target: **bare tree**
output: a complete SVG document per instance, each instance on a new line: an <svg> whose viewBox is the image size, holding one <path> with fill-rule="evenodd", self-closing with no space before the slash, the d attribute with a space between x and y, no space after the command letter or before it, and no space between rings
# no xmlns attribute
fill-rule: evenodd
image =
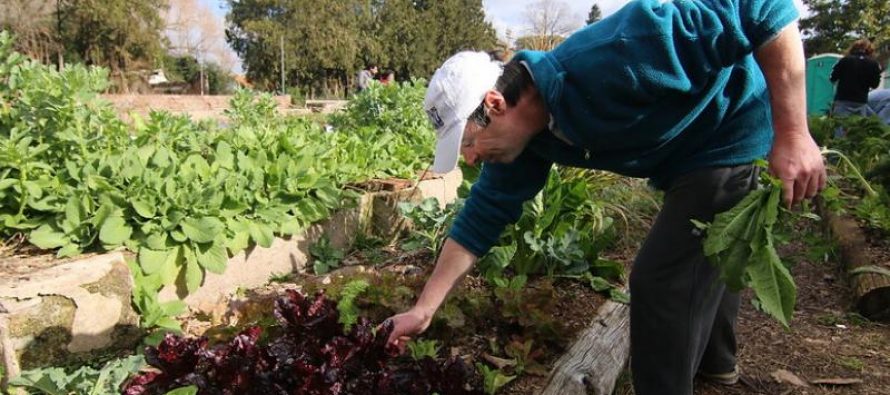
<svg viewBox="0 0 890 395"><path fill-rule="evenodd" d="M532 46L528 49L549 50L565 39L564 38L583 24L579 15L574 14L567 3L559 0L538 0L527 6L524 15L528 28L526 38L531 40L526 44Z"/></svg>
<svg viewBox="0 0 890 395"><path fill-rule="evenodd" d="M58 61L61 65L62 49L58 39L57 18L57 0L5 0L0 2L0 30L9 30L15 34L16 38L15 42L16 50L42 62L48 64L54 61L53 56L58 56Z"/></svg>
<svg viewBox="0 0 890 395"><path fill-rule="evenodd" d="M215 17L211 9L197 0L169 0L169 7L164 16L166 24L166 34L170 42L170 48L174 53L191 56L202 63L208 60L212 60L228 71L233 70L238 58L225 42L225 31L219 19Z"/></svg>

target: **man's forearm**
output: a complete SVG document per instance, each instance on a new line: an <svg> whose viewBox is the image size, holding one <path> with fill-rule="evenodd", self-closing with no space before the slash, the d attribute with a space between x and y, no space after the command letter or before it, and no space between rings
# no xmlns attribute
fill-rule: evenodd
<svg viewBox="0 0 890 395"><path fill-rule="evenodd" d="M799 31L796 24L792 24L781 31L778 36L755 51L755 57L765 77L769 91L773 123L776 134L775 139L781 139L804 137L809 138L807 124L806 111L805 72L805 60Z"/></svg>
<svg viewBox="0 0 890 395"><path fill-rule="evenodd" d="M444 245L433 272L426 284L414 308L430 318L436 312L451 291L469 271L476 261L477 257L456 242L448 238Z"/></svg>

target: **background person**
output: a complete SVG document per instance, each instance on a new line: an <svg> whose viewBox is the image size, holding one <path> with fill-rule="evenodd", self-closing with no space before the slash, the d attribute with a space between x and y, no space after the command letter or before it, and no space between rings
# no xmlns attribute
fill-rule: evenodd
<svg viewBox="0 0 890 395"><path fill-rule="evenodd" d="M867 103L869 90L876 88L880 84L881 68L877 61L873 58L874 48L870 41L866 39L861 39L856 41L851 45L846 54L833 68L829 80L837 83L832 112L836 116L846 116L851 115L868 116L873 114Z"/></svg>
<svg viewBox="0 0 890 395"><path fill-rule="evenodd" d="M890 89L881 89L879 90L875 90L869 93L868 98L868 104L870 108L876 115L882 119L884 123L890 125Z"/></svg>
<svg viewBox="0 0 890 395"><path fill-rule="evenodd" d="M380 75L379 80L382 84L387 85L395 82L395 73L393 70L387 69L380 73Z"/></svg>
<svg viewBox="0 0 890 395"><path fill-rule="evenodd" d="M359 72L357 76L356 83L356 94L368 88L370 82L378 72L378 67L372 64L367 67Z"/></svg>
<svg viewBox="0 0 890 395"><path fill-rule="evenodd" d="M521 51L503 68L486 53L461 52L444 63L431 78L424 105L438 136L433 172L450 172L461 154L468 164L486 163L442 248L435 268L413 308L390 318L395 326L389 341L398 346L425 329L450 291L496 242L506 225L520 218L523 202L535 196L545 183L552 164L608 170L630 176L649 178L653 185L665 191L664 205L635 261L631 275L631 367L636 395L691 394L696 373L728 385L738 381L734 328L740 296L726 290L717 270L702 254L702 240L690 220L711 221L715 214L729 209L757 185L758 175L751 161L769 155L771 173L783 180L783 198L786 206L814 196L824 187L826 175L821 155L807 128L803 54L795 6L790 0L702 0L682 1L636 0L609 17L580 30L551 52Z"/></svg>

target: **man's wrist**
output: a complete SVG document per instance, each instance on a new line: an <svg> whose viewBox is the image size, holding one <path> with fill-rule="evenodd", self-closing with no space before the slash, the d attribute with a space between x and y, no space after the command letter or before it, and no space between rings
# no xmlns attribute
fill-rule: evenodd
<svg viewBox="0 0 890 395"><path fill-rule="evenodd" d="M435 313L436 309L428 306L419 305L415 305L412 309L412 312L426 321L430 321Z"/></svg>

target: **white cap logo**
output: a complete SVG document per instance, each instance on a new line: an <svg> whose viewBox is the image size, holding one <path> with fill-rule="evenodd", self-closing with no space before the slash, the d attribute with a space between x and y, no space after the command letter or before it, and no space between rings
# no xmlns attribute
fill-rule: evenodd
<svg viewBox="0 0 890 395"><path fill-rule="evenodd" d="M444 126L444 122L440 116L436 107L432 107L426 111L429 117L431 122L437 130L438 129Z"/></svg>

